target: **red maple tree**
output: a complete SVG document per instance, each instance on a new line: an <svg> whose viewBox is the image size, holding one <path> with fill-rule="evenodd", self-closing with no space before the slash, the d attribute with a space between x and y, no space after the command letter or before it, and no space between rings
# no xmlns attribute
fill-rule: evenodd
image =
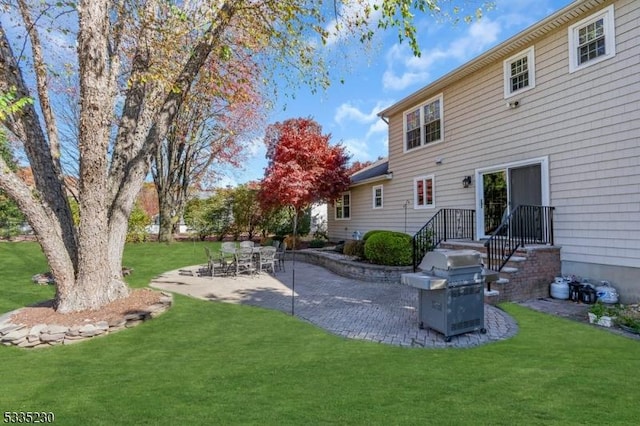
<svg viewBox="0 0 640 426"><path fill-rule="evenodd" d="M265 140L267 147L267 159L269 160L262 183L259 198L263 209L267 210L290 205L297 213L314 203L332 201L349 187L349 175L347 171L349 156L341 144L329 145L330 135L322 133L321 125L309 118L293 118L267 126Z"/></svg>

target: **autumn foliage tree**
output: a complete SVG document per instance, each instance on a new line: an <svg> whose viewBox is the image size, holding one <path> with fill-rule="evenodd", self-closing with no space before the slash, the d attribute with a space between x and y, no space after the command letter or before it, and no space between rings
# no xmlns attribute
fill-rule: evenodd
<svg viewBox="0 0 640 426"><path fill-rule="evenodd" d="M349 187L349 176L347 168L349 157L341 144L330 145L330 135L322 133L321 125L309 118L294 118L268 126L265 136L268 163L262 183L259 198L263 209L267 211L282 207L290 207L296 216L305 208L314 203L332 201Z"/></svg>
<svg viewBox="0 0 640 426"><path fill-rule="evenodd" d="M250 53L261 50L259 46L245 47L250 41L243 42L245 48L240 47L237 38L242 35L233 33L227 42L238 47L226 49L221 53L222 57L211 56L192 87L154 158L152 172L159 199L159 241L169 242L173 240L174 229L183 214L190 191L208 181L215 180L217 169L224 165L238 167L245 156L247 144L242 142L250 138L260 129L264 119L263 97L260 89L260 70Z"/></svg>

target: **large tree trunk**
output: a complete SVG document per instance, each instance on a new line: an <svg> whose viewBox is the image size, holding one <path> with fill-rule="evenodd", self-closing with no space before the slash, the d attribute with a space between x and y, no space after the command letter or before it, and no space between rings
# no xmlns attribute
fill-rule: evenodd
<svg viewBox="0 0 640 426"><path fill-rule="evenodd" d="M60 313L96 309L128 294L129 290L122 277L122 256L125 244L128 218L149 168L150 160L164 137L194 79L233 15L234 4L224 3L220 17L186 55L176 78L168 86L148 78L149 64L153 52L145 42L156 29L155 25L141 26L136 53L131 60L130 76L115 140L111 141L116 96L121 96L118 86L122 77L119 68L118 43L132 41L112 34L111 30L124 30L126 25L116 19L113 25L109 22L109 7L113 5L109 0L82 0L77 5L79 17L78 53L80 84L80 110L78 151L80 158L78 182L80 222L76 230L64 189L55 146L48 143L57 139L52 136L45 136L35 108L31 105L3 122L23 143L33 172L35 188L29 186L7 167L0 157L0 185L18 204L36 233L57 283L56 306ZM6 94L11 86L16 86L19 98L30 95L0 22L0 91ZM148 2L146 11L135 17L154 16L155 2ZM55 132L54 125L45 128L49 132ZM39 85L37 90L45 90L45 85Z"/></svg>
<svg viewBox="0 0 640 426"><path fill-rule="evenodd" d="M80 156L79 179L79 198L80 220L78 228L78 254L77 275L75 284L58 296L57 307L60 312L71 312L98 308L128 294L128 286L118 277L111 277L111 266L109 260L108 194L105 190L108 164L106 155L109 139L111 112L111 98L104 95L110 93L110 69L107 56L108 48L109 23L107 14L109 2L105 0L93 0L80 3L78 7L80 26L78 41L78 53L80 73L80 94L81 104L79 130L79 150Z"/></svg>
<svg viewBox="0 0 640 426"><path fill-rule="evenodd" d="M176 222L174 218L173 212L175 208L168 196L164 193L158 193L159 207L159 226L158 241L170 243L174 241L174 226Z"/></svg>

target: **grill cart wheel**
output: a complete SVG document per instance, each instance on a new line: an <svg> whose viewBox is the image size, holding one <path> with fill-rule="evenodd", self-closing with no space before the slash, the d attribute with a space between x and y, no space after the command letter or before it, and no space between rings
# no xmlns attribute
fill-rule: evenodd
<svg viewBox="0 0 640 426"><path fill-rule="evenodd" d="M487 332L486 328L481 328L480 331L482 334L486 334Z"/></svg>

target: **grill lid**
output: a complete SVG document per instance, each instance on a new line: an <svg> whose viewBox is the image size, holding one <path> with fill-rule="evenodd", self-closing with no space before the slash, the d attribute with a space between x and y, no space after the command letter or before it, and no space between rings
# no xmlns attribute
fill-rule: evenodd
<svg viewBox="0 0 640 426"><path fill-rule="evenodd" d="M472 250L457 250L442 249L434 251L428 252L423 259L419 266L420 269L425 272L434 270L447 271L451 271L462 268L477 267L481 265L481 255L479 252Z"/></svg>

